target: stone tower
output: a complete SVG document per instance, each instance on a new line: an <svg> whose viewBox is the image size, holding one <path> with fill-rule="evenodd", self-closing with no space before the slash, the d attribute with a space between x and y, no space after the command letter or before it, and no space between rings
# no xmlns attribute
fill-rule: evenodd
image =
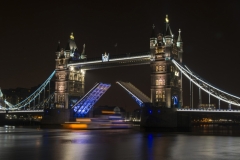
<svg viewBox="0 0 240 160"><path fill-rule="evenodd" d="M178 69L172 64L171 59L174 59L179 62L182 61L182 55L183 51L182 48L183 44L181 38L180 31L177 41L175 40L171 30L169 20L167 15L165 20L166 26L164 34L158 34L156 35L154 31L154 26L150 40L151 64L150 62L151 72L151 100L154 106L159 107L165 107L169 108L180 107L182 106L182 82L181 75Z"/></svg>
<svg viewBox="0 0 240 160"><path fill-rule="evenodd" d="M84 46L82 56L80 55L74 39L73 33L71 33L70 38L65 49L61 48L59 43L57 48L56 55L56 65L55 69L56 73L55 74L56 78L55 83L55 97L54 104L55 102L55 107L58 108L70 109L74 103L75 104L84 94L84 87L85 71L81 70L81 68L71 66L70 68L67 64L72 63L75 61L79 61L83 56L85 58L86 56L84 52L85 50L85 44Z"/></svg>

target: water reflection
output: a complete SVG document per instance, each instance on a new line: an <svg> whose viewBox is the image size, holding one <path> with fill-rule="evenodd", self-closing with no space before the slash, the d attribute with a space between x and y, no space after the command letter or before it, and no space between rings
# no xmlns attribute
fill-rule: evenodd
<svg viewBox="0 0 240 160"><path fill-rule="evenodd" d="M240 134L235 136L227 135L224 131L224 135L214 135L211 129L208 135L206 129L201 132L181 133L151 132L145 132L131 129L119 130L56 130L15 128L6 132L6 128L0 127L0 159L49 159L53 160L58 159L68 160L66 159L97 160L142 160L167 159L171 160L188 159L239 159L240 141Z"/></svg>

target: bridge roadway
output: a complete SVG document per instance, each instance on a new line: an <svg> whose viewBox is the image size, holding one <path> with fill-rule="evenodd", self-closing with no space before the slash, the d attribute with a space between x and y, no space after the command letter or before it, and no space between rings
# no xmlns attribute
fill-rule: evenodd
<svg viewBox="0 0 240 160"><path fill-rule="evenodd" d="M215 112L220 113L240 113L240 108L239 110L235 110L231 109L232 110L228 109L212 109L214 110L210 109L212 110L208 109L177 109L177 112L196 112L194 113L198 112L213 113L217 113Z"/></svg>
<svg viewBox="0 0 240 160"><path fill-rule="evenodd" d="M14 111L8 110L9 115L11 113L42 113L45 111L43 110L18 110ZM5 110L1 110L0 113L5 113L8 111Z"/></svg>

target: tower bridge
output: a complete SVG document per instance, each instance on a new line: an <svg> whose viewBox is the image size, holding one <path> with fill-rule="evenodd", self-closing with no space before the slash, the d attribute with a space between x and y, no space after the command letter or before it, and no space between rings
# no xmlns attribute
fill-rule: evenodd
<svg viewBox="0 0 240 160"><path fill-rule="evenodd" d="M73 33L71 33L70 38L65 49L61 48L59 43L56 51L55 70L45 82L30 96L18 104L9 107L8 109L15 110L23 109L25 106L29 106L34 102L31 108L44 109L45 100L37 105L35 104L35 100L40 99L40 95L45 89L54 75L55 75L55 90L53 95L49 93L47 102L51 100L55 103L51 108L56 110L69 110L69 117L71 112L81 117L85 116L97 101L107 90L112 85L98 82L90 91L85 94L85 76L88 70L127 66L148 64L150 66L151 88L151 96L149 97L145 96L141 91L129 83L123 82L117 82L120 86L126 90L141 107L145 106L145 104L150 104L150 108L153 107L152 112L160 113L159 107L160 108L170 115L176 112L186 113L195 112L216 112L239 113L239 110L234 111L231 109L231 105L240 106L240 98L221 90L205 81L186 66L182 64L183 50L183 42L181 36L181 30L179 29L177 38L174 37L169 22L168 15L165 20L166 28L163 33L155 34L155 27L153 24L152 33L150 39L150 50L146 52L120 54L118 55L112 55L109 53L103 53L98 57L92 58L88 58L85 52L86 45L84 43L81 54L79 51L74 39ZM210 97L213 97L219 100L218 109L210 110L202 110L193 107L193 100L192 94L193 90L191 87L190 96L190 109L183 109L183 95L182 78L183 74L190 82L190 86L195 85L199 88L199 104L201 105L202 101L201 94L202 91L209 95L209 107L210 105ZM221 110L220 106L220 102L225 102L229 104L228 110Z"/></svg>

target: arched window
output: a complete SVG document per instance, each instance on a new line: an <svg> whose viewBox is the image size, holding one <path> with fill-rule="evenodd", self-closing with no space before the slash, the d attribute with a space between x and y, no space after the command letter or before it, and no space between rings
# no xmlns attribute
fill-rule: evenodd
<svg viewBox="0 0 240 160"><path fill-rule="evenodd" d="M77 80L77 74L74 75L74 80Z"/></svg>
<svg viewBox="0 0 240 160"><path fill-rule="evenodd" d="M74 79L72 78L72 74L70 74L69 77L70 80Z"/></svg>

